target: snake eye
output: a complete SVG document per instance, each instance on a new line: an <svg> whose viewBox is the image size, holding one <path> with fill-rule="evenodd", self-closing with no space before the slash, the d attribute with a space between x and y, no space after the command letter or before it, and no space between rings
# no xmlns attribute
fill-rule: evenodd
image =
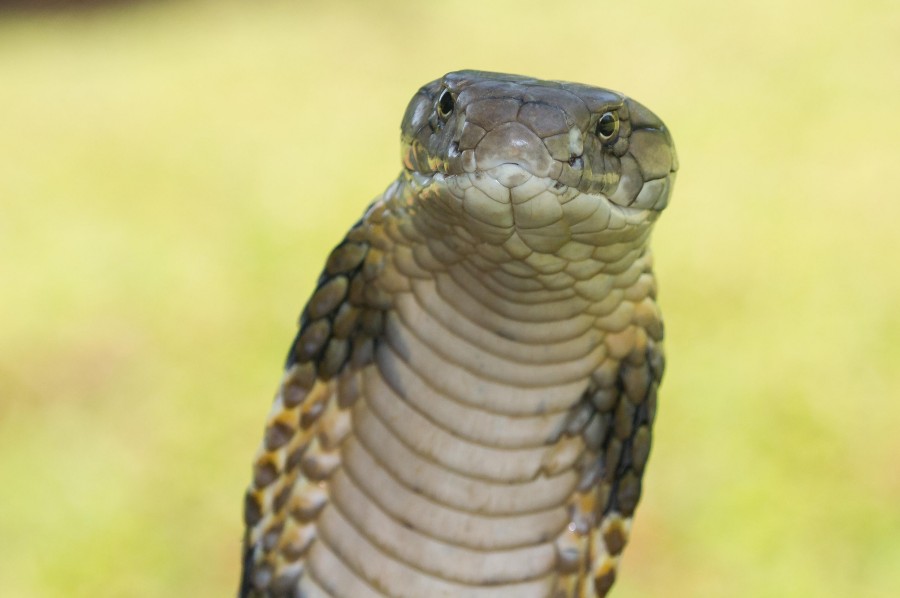
<svg viewBox="0 0 900 598"><path fill-rule="evenodd" d="M455 101L451 93L446 89L444 89L439 97L437 107L438 115L443 119L448 118L452 112L455 106Z"/></svg>
<svg viewBox="0 0 900 598"><path fill-rule="evenodd" d="M607 141L614 137L619 128L619 119L613 112L605 112L597 122L596 131L597 136L603 141Z"/></svg>

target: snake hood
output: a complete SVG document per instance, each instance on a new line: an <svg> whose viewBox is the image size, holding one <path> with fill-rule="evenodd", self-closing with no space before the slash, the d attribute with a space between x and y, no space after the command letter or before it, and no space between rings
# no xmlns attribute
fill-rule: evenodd
<svg viewBox="0 0 900 598"><path fill-rule="evenodd" d="M407 179L421 199L421 206L447 225L461 225L481 241L502 244L515 235L533 251L553 253L570 241L599 245L621 241L614 221L623 219L632 224L652 222L668 202L677 169L677 159L670 134L660 119L641 104L617 92L573 83L537 80L519 76L471 71L453 72L422 87L409 104L402 123L402 157Z"/></svg>

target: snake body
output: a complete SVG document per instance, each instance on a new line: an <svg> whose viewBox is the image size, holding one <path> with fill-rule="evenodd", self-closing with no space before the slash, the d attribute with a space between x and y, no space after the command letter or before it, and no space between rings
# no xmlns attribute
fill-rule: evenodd
<svg viewBox="0 0 900 598"><path fill-rule="evenodd" d="M642 105L616 92L571 83L549 82L509 75L460 71L423 86L412 99L402 122L402 172L331 253L302 318L255 462L253 479L245 499L246 537L241 596L452 597L605 596L612 585L640 494L663 367L662 326L648 241L653 223L667 204L677 165L672 139L663 123Z"/></svg>

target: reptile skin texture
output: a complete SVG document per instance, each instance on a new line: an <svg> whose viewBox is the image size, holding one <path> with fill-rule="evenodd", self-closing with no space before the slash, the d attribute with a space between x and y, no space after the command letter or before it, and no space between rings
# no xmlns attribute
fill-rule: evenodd
<svg viewBox="0 0 900 598"><path fill-rule="evenodd" d="M641 493L663 367L663 330L649 245L652 226L668 202L678 165L671 137L662 121L636 101L607 89L500 74L462 70L425 85L414 95L402 121L401 173L332 251L303 314L253 467L253 478L245 497L244 566L241 597L508 597L607 596L613 583Z"/></svg>

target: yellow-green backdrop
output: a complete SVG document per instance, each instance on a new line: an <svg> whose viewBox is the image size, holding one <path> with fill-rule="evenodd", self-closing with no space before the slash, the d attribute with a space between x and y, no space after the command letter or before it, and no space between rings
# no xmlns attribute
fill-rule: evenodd
<svg viewBox="0 0 900 598"><path fill-rule="evenodd" d="M399 170L398 126L405 104L418 86L453 69L473 68L584 82L619 89L647 104L670 124L680 153L679 181L654 238L670 358L644 497L615 597L894 597L900 595L900 35L900 4L896 0L619 2L525 1L254 2L183 0L40 10L0 7L0 596L230 596L237 586L243 488L296 319L331 245Z"/></svg>

